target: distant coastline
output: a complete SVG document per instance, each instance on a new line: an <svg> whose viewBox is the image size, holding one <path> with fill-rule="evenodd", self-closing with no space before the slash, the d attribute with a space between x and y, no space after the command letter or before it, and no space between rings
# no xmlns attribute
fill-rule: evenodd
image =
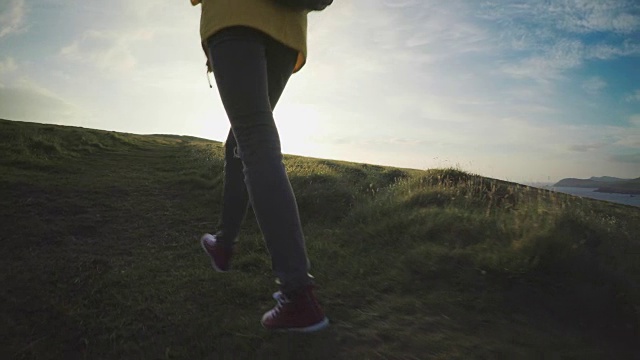
<svg viewBox="0 0 640 360"><path fill-rule="evenodd" d="M565 187L545 187L546 190L567 194L575 196L610 202L620 204L628 205L640 208L640 195L630 194L612 193L598 192L593 188Z"/></svg>
<svg viewBox="0 0 640 360"><path fill-rule="evenodd" d="M566 178L561 180L553 185L553 187L561 188L565 187L580 188L592 188L594 192L636 195L640 195L640 178L630 179L624 179L613 177L604 176L602 177L592 177L588 179Z"/></svg>
<svg viewBox="0 0 640 360"><path fill-rule="evenodd" d="M611 187L601 187L603 188L598 188L593 191L597 192L608 193L622 194L635 195L640 195L640 189L630 189Z"/></svg>
<svg viewBox="0 0 640 360"><path fill-rule="evenodd" d="M554 187L555 183L551 182L529 182L522 184L529 186L550 191L572 195L587 198L603 201L632 206L640 208L640 195L634 194L610 192L597 192L598 188L578 187Z"/></svg>

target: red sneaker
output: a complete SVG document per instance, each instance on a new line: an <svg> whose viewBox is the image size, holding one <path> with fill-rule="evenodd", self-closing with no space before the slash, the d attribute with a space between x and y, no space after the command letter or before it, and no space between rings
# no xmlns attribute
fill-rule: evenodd
<svg viewBox="0 0 640 360"><path fill-rule="evenodd" d="M219 244L217 240L215 235L205 234L201 239L201 245L203 249L211 259L211 263L213 268L218 272L228 272L230 265L230 261L233 252L231 248L227 248Z"/></svg>
<svg viewBox="0 0 640 360"><path fill-rule="evenodd" d="M312 286L307 286L304 290L290 298L281 292L277 292L273 294L273 298L277 301L277 305L271 310L264 314L261 321L264 328L271 330L278 330L302 332L313 332L323 329L329 325L329 320L324 314L312 290Z"/></svg>

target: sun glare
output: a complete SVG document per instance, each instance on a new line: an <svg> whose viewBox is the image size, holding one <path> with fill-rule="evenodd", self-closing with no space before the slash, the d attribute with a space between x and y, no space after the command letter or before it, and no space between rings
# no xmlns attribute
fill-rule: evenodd
<svg viewBox="0 0 640 360"><path fill-rule="evenodd" d="M313 156L317 154L320 147L318 143L314 141L314 137L319 129L320 119L321 117L318 111L313 106L297 104L287 104L277 109L273 112L281 139L282 149L283 153L300 155Z"/></svg>

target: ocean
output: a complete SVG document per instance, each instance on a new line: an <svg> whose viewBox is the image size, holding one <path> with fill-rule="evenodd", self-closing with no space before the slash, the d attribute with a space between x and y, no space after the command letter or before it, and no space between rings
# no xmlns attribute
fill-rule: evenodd
<svg viewBox="0 0 640 360"><path fill-rule="evenodd" d="M610 193L594 192L595 188L564 187L540 187L549 190L564 193L584 197L616 203L640 207L640 195L620 194Z"/></svg>

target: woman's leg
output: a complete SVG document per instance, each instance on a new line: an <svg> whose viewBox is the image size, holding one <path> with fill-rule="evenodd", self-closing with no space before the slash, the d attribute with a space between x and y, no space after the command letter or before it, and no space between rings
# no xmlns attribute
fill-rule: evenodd
<svg viewBox="0 0 640 360"><path fill-rule="evenodd" d="M286 46L280 43L275 40L265 36L265 40L266 44L265 53L267 61L268 94L272 112L274 110L283 92L288 81L292 74L297 58L297 51Z"/></svg>
<svg viewBox="0 0 640 360"><path fill-rule="evenodd" d="M224 182L222 212L216 236L219 242L227 247L232 247L239 234L241 225L246 215L249 203L249 199L244 180L243 165L238 153L237 143L231 128L225 143ZM297 56L297 52L269 38L266 48L267 64L268 94L270 106L273 112L291 75Z"/></svg>
<svg viewBox="0 0 640 360"><path fill-rule="evenodd" d="M228 248L232 247L239 234L241 225L246 215L249 203L249 199L246 187L244 182L243 165L238 153L237 142L231 128L225 143L223 197L222 212L218 226L218 231L216 235L217 240L224 246Z"/></svg>
<svg viewBox="0 0 640 360"><path fill-rule="evenodd" d="M214 73L219 92L239 148L239 154L244 165L244 178L251 203L271 256L273 269L281 284L281 290L285 293L294 293L309 284L308 270L309 266L297 205L283 162L278 132L273 118L271 101L275 104L280 95L275 90L270 94L267 59L267 44L270 38L257 31L245 28L231 28L215 34L208 42ZM280 81L283 87L293 68L293 61L286 69L279 71Z"/></svg>

